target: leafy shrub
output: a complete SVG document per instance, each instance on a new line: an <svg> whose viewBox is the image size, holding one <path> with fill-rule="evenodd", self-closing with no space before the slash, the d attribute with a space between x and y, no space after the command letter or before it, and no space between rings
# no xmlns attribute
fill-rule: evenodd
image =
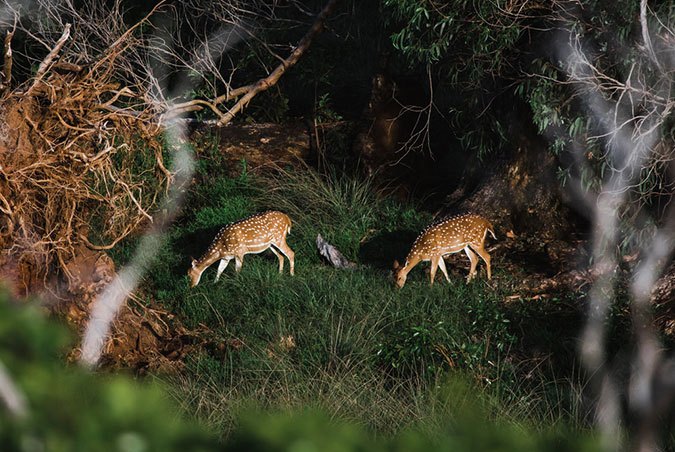
<svg viewBox="0 0 675 452"><path fill-rule="evenodd" d="M27 411L25 416L13 416L4 406L0 407L0 440L4 450L34 450L67 451L75 450L100 451L117 450L121 451L144 450L180 451L185 450L215 450L216 439L203 428L182 418L176 406L168 401L164 390L155 384L140 384L123 375L94 375L79 367L64 365L64 354L71 338L62 327L47 319L42 311L35 305L25 306L14 304L9 300L6 291L0 293L0 362L5 365L10 378L14 380L20 394L25 398Z"/></svg>

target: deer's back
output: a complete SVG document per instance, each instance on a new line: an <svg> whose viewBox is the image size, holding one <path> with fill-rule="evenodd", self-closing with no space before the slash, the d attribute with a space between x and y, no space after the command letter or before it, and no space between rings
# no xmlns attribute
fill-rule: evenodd
<svg viewBox="0 0 675 452"><path fill-rule="evenodd" d="M427 227L418 237L415 241L410 252L410 256L417 255L427 258L431 256L450 253L459 251L469 245L479 246L483 243L487 229L492 229L490 222L481 216L473 214L464 214L444 219Z"/></svg>
<svg viewBox="0 0 675 452"><path fill-rule="evenodd" d="M290 218L282 212L276 211L268 211L251 216L228 225L221 229L215 240L221 250L225 252L230 252L234 253L243 248L260 246L278 241L281 238L289 231L291 224Z"/></svg>

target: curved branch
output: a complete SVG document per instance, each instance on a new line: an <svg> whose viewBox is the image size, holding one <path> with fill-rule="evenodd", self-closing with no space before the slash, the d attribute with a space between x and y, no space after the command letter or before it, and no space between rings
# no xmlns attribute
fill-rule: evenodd
<svg viewBox="0 0 675 452"><path fill-rule="evenodd" d="M266 77L253 84L234 89L210 101L197 99L174 105L162 115L161 123L186 113L203 110L205 108L211 109L219 118L216 123L219 127L227 124L259 93L268 89L277 83L283 74L299 60L302 55L306 52L314 38L323 30L326 19L332 14L339 0L329 0L317 17L312 26L287 58L282 60L280 64ZM224 113L218 109L218 105L238 98L241 97L233 106Z"/></svg>
<svg viewBox="0 0 675 452"><path fill-rule="evenodd" d="M11 45L15 30L7 31L4 42L4 56L3 73L2 71L3 79L0 85L0 90L5 90L9 88L11 84L12 68L13 62L13 58L12 49Z"/></svg>
<svg viewBox="0 0 675 452"><path fill-rule="evenodd" d="M649 32L648 26L647 15L647 0L641 0L640 5L640 16L641 32L645 47L649 56L651 60L655 63L659 70L663 71L663 70L654 50Z"/></svg>
<svg viewBox="0 0 675 452"><path fill-rule="evenodd" d="M33 95L45 74L51 66L53 61L57 56L67 40L70 36L71 24L66 24L62 35L59 39L54 47L45 58L40 65L37 71L34 82L25 94L27 96Z"/></svg>
<svg viewBox="0 0 675 452"><path fill-rule="evenodd" d="M248 85L230 90L227 93L217 97L211 102L204 100L196 99L177 104L172 105L170 109L165 112L161 119L162 124L168 120L189 112L200 111L204 109L204 107L211 109L217 116L222 118L223 114L217 107L217 105L233 100L247 93L253 89L255 85Z"/></svg>
<svg viewBox="0 0 675 452"><path fill-rule="evenodd" d="M296 64L302 55L306 52L314 38L324 29L324 25L327 18L334 10L339 0L330 0L324 7L317 17L311 28L301 40L291 54L276 67L269 76L258 81L253 86L233 107L228 110L218 122L217 125L222 126L230 122L234 117L238 113L259 93L268 89L277 83L281 76L291 67Z"/></svg>

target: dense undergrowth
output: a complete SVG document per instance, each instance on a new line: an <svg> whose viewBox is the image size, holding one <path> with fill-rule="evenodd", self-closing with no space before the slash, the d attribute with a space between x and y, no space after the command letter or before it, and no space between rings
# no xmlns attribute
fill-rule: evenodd
<svg viewBox="0 0 675 452"><path fill-rule="evenodd" d="M241 411L253 408L286 413L316 409L332 418L358 424L375 434L388 436L412 429L437 435L442 431L456 400L446 394L446 382L457 379L467 382L489 419L543 432L555 427L572 426L578 433L587 429L580 405L578 384L567 370L559 372L540 363L523 363L516 352L522 331L512 324L514 306L502 302L515 282L513 275L500 269L500 255L493 256L493 281L487 282L482 264L477 281L465 284L468 262L459 258L451 269L452 282L439 281L431 288L423 264L414 270L402 291L395 288L389 270L394 259L403 259L417 233L433 219L416 206L378 196L370 181L330 172L320 174L309 168L280 168L262 175L249 175L244 164L240 177L230 178L217 154L207 149L200 157L200 164L182 216L171 230L141 289L141 298L162 304L190 327L206 327L220 345L206 348L188 357L184 373L167 378L173 394L187 412L196 415L225 437L237 426ZM190 259L203 253L221 226L264 209L280 209L294 220L288 242L296 254L296 275L290 277L287 264L280 275L272 252L247 256L240 274L231 265L215 283L215 265L204 273L200 284L190 291L186 275ZM321 261L314 243L319 233L359 266L354 270L338 270ZM115 255L120 264L132 249L131 243Z"/></svg>

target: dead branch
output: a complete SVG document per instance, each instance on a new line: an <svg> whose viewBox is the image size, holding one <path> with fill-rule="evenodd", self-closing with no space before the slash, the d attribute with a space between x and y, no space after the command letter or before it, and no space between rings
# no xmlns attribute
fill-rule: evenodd
<svg viewBox="0 0 675 452"><path fill-rule="evenodd" d="M66 24L62 35L56 43L55 45L39 66L32 85L25 94L27 96L31 96L33 95L48 69L50 68L53 61L59 54L63 46L70 36L71 24Z"/></svg>
<svg viewBox="0 0 675 452"><path fill-rule="evenodd" d="M221 120L219 120L218 125L222 126L230 122L250 101L254 97L259 93L268 89L278 82L279 78L291 67L296 64L299 59L306 51L315 37L323 30L327 17L331 15L339 0L330 0L324 7L308 32L301 40L298 45L284 61L274 69L270 75L254 84L252 88L232 107L226 112Z"/></svg>
<svg viewBox="0 0 675 452"><path fill-rule="evenodd" d="M81 65L75 64L67 62L61 61L57 61L51 66L55 69L58 69L64 71L79 72L83 70L85 68Z"/></svg>
<svg viewBox="0 0 675 452"><path fill-rule="evenodd" d="M225 94L221 95L210 101L196 99L173 105L170 110L165 113L161 118L161 122L164 123L171 119L190 112L202 111L205 107L213 111L219 118L223 118L223 114L217 107L218 105L235 99L249 92L253 89L254 85L245 86L230 90Z"/></svg>
<svg viewBox="0 0 675 452"><path fill-rule="evenodd" d="M650 58L660 71L664 71L658 59L654 50L651 38L649 31L647 17L647 0L640 0L640 18L641 32L645 48Z"/></svg>
<svg viewBox="0 0 675 452"><path fill-rule="evenodd" d="M3 80L0 86L0 91L3 91L9 88L11 85L12 68L13 60L11 44L15 30L7 32L4 42L4 53L3 76Z"/></svg>
<svg viewBox="0 0 675 452"><path fill-rule="evenodd" d="M222 95L210 101L194 100L175 105L164 114L160 122L164 123L168 120L185 113L203 110L204 107L211 109L219 118L217 125L223 126L229 123L239 112L243 110L254 97L261 92L266 90L275 85L284 73L297 62L310 46L315 37L323 30L326 20L333 12L339 0L330 0L320 12L312 26L287 58L283 59L279 65L266 77L257 81L256 83L233 89ZM242 97L224 113L220 112L218 105Z"/></svg>
<svg viewBox="0 0 675 452"><path fill-rule="evenodd" d="M96 251L103 251L112 249L121 241L129 236L142 222L142 218L138 217L134 223L128 224L124 231L117 235L117 237L109 243L104 245L96 245L90 242L90 241L86 235L82 233L78 233L78 238L89 248Z"/></svg>
<svg viewBox="0 0 675 452"><path fill-rule="evenodd" d="M165 4L165 0L163 0L156 4L146 16L131 27L130 27L110 45L106 51L107 54L96 63L90 70L90 74L95 74L102 66L107 65L110 71L112 68L112 62L116 59L119 54L123 52L125 48L132 44L133 40L131 38L135 30L148 23L150 18L158 12Z"/></svg>

